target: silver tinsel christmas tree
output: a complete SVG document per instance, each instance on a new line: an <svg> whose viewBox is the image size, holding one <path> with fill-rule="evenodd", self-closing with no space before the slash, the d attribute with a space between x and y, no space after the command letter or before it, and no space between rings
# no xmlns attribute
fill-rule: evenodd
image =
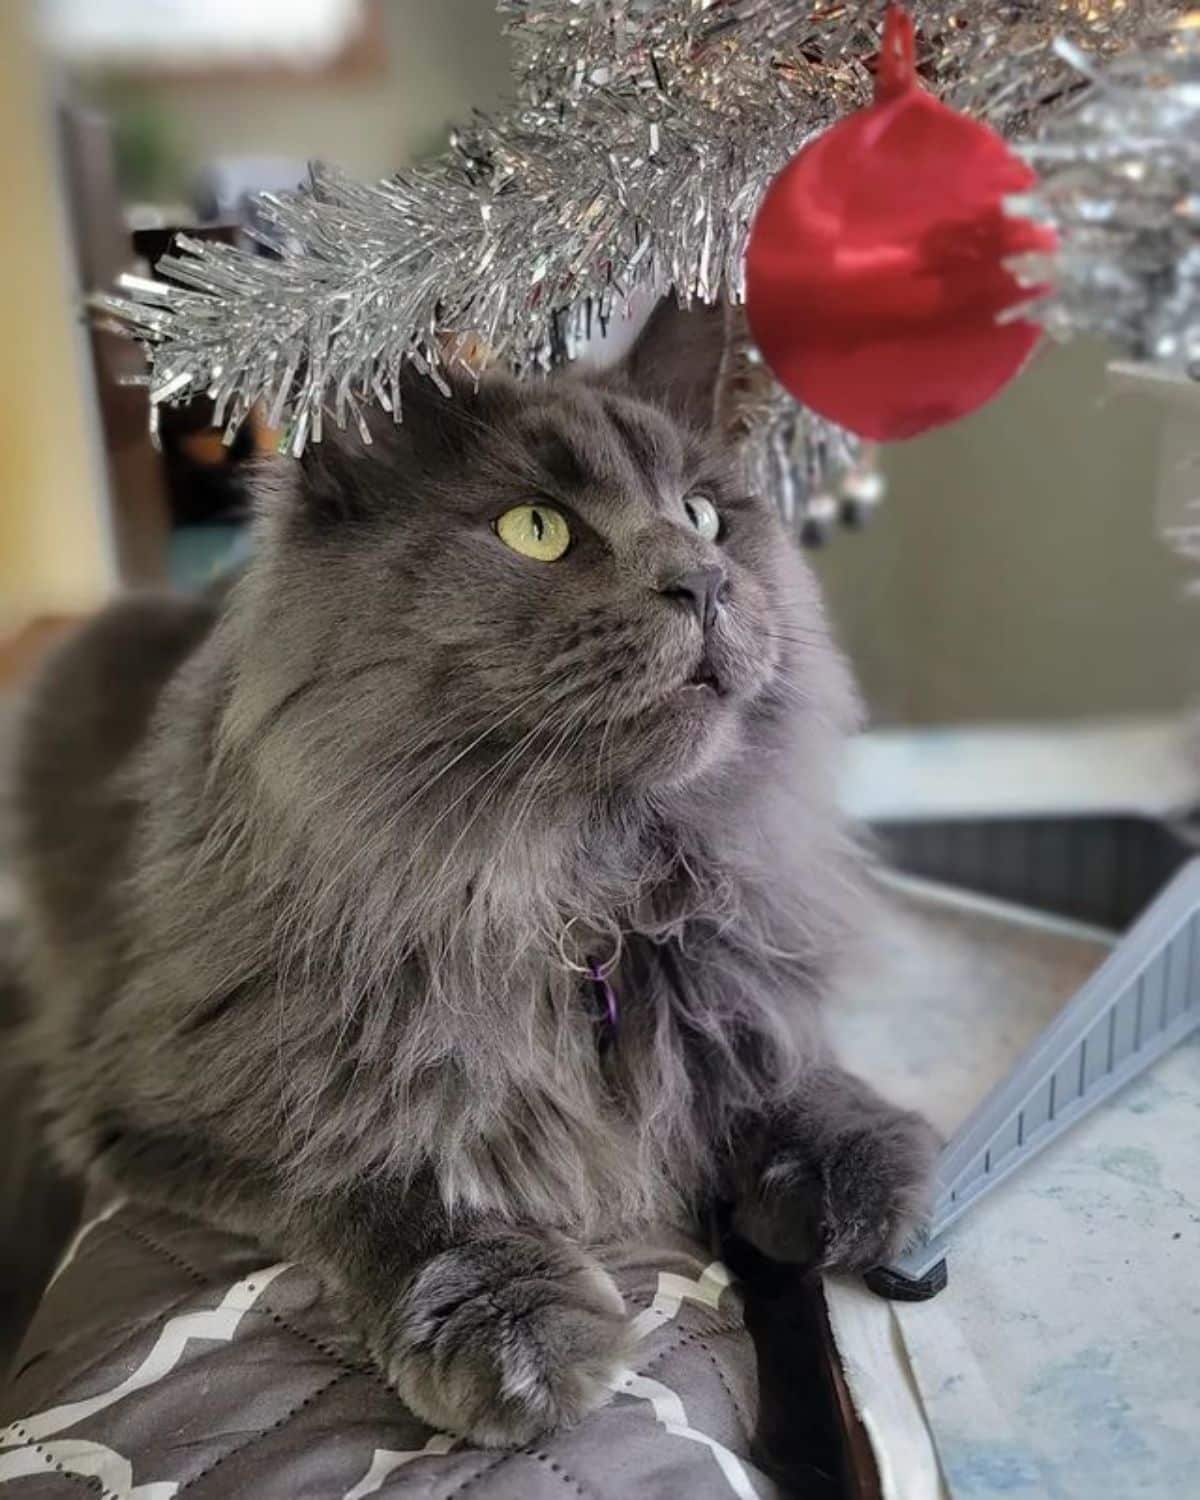
<svg viewBox="0 0 1200 1500"><path fill-rule="evenodd" d="M517 103L505 115L477 118L453 135L447 154L370 186L317 167L305 192L264 198L258 215L265 254L181 236L152 281L131 277L97 304L146 347L151 408L207 393L229 437L259 401L296 455L329 421L359 423L367 401L399 411L399 375L406 362L442 384L445 370L485 351L521 370L541 370L574 353L593 330L624 311L630 299L673 292L683 300L741 299L745 244L755 209L774 174L816 132L868 99L884 0L500 0L515 46ZM1065 248L1043 316L1053 330L1115 332L1137 355L1162 354L1173 337L1196 358L1200 261L1195 90L1200 86L1195 33L1172 30L1187 6L1167 0L915 0L921 76L934 93L1015 137L1045 136L1032 152L1045 183L1034 209L1060 227ZM874 483L852 439L767 390L754 417L758 477L798 526L841 474L867 498ZM1110 83L1091 83L1093 72L1129 49L1173 48L1171 64L1124 62Z"/></svg>

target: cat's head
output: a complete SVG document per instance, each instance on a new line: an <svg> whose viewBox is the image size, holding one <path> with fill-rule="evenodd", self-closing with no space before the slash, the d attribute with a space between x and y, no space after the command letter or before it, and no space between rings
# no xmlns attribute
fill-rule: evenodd
<svg viewBox="0 0 1200 1500"><path fill-rule="evenodd" d="M836 722L849 717L851 693L827 636L815 584L765 498L748 493L715 423L714 400L723 346L721 311L684 312L664 303L620 368L600 373L571 372L530 384L492 375L443 397L427 379L411 383L400 426L381 414L372 420L373 443L330 432L300 463L281 466L265 500L259 555L243 592L243 659L234 730L262 747L285 794L303 798L334 774L384 804L385 790L444 809L451 793L463 808L511 793L516 810L529 819L560 797L670 795L733 767L783 720L802 714Z"/></svg>

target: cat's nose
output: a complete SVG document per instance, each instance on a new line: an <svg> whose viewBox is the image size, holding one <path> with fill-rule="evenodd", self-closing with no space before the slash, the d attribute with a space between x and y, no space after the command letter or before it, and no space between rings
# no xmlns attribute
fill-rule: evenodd
<svg viewBox="0 0 1200 1500"><path fill-rule="evenodd" d="M719 607L728 593L727 571L720 565L710 565L678 575L662 585L660 590L665 596L678 599L694 611L707 633L715 621Z"/></svg>

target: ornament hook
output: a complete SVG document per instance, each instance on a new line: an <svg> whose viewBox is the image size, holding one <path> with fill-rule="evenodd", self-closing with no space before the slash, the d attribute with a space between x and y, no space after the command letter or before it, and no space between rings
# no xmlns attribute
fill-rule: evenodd
<svg viewBox="0 0 1200 1500"><path fill-rule="evenodd" d="M886 15L875 80L875 103L890 102L917 86L915 59L915 24L911 15L897 0L891 0Z"/></svg>

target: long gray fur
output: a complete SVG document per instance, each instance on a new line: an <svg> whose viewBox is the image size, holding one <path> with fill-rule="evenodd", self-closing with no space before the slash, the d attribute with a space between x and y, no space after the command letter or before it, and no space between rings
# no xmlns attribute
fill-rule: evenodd
<svg viewBox="0 0 1200 1500"><path fill-rule="evenodd" d="M372 1355L420 1416L490 1444L521 1443L595 1405L627 1338L620 1298L602 1268L605 1244L652 1224L692 1224L711 1199L729 1202L740 1230L763 1251L795 1262L863 1266L899 1248L921 1218L933 1157L932 1132L839 1070L822 1037L818 1002L865 909L857 852L835 809L834 776L857 702L809 573L762 500L745 494L710 422L722 320L660 309L622 370L528 386L495 376L448 399L414 384L400 426L376 422L372 446L336 438L261 475L255 556L226 599L122 601L62 649L38 689L20 751L21 877L37 1023L28 1040L41 1071L50 1136L63 1163L241 1231L320 1270ZM550 565L509 552L493 532L495 517L530 498L557 504L572 521L572 549ZM681 576L707 566L725 570L722 603L707 628L674 590ZM586 971L594 961L608 969L622 1009L616 1042L602 1036ZM706 542L689 525L682 501L699 491L721 511L725 534ZM721 687L687 685L700 668Z"/></svg>

